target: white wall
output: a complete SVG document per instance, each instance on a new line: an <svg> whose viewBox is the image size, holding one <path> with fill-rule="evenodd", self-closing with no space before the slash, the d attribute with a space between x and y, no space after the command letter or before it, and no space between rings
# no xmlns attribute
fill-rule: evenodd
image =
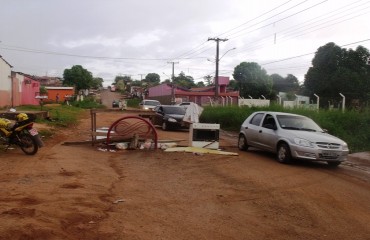
<svg viewBox="0 0 370 240"><path fill-rule="evenodd" d="M260 99L239 99L238 102L239 106L241 106L246 105L250 107L255 106L257 107L268 106L270 105L270 100Z"/></svg>
<svg viewBox="0 0 370 240"><path fill-rule="evenodd" d="M11 69L9 65L0 57L0 90L10 91L11 89L11 77L10 79L11 73Z"/></svg>
<svg viewBox="0 0 370 240"><path fill-rule="evenodd" d="M11 73L11 69L10 65L5 62L5 60L0 57L0 107L9 106L11 106L11 92L12 86Z"/></svg>

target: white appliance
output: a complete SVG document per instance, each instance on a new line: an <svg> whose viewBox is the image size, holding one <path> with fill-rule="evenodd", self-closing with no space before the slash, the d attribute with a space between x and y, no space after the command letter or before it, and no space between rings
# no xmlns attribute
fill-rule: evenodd
<svg viewBox="0 0 370 240"><path fill-rule="evenodd" d="M193 123L190 125L189 136L189 146L213 149L218 149L219 147L219 136L220 124L200 123Z"/></svg>

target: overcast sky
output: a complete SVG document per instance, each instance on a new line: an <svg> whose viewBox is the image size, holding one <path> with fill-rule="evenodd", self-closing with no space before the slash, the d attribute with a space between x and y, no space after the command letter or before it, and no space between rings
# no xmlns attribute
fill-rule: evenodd
<svg viewBox="0 0 370 240"><path fill-rule="evenodd" d="M231 76L235 67L242 62L256 62L267 70L268 74L278 73L284 77L288 74L293 74L302 82L316 50L330 41L340 46L355 49L359 44L370 50L370 0L364 0L58 0L0 0L0 55L13 66L12 70L39 76L63 76L64 69L77 65L81 65L95 76L103 78L106 86L118 75L129 75L134 79L139 80L149 73L158 73L163 81L172 74L172 66L170 62L174 62L175 76L182 72L194 78L196 82L201 81L205 75L215 75L216 42L207 38L228 39L220 42L220 76Z"/></svg>

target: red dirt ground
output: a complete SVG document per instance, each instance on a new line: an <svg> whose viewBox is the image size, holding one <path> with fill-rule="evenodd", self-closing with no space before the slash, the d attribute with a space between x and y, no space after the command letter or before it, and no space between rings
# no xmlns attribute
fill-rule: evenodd
<svg viewBox="0 0 370 240"><path fill-rule="evenodd" d="M207 154L177 153L167 153L160 150L123 150L115 152L103 152L88 144L65 146L62 142L89 139L90 117L85 115L79 125L73 129L56 130L54 137L45 141L46 145L34 156L26 156L18 148L7 152L0 151L0 194L0 239L110 239L279 239L284 240L295 239L370 239L370 179L368 174L352 170L345 164L335 169L320 163L298 163L287 165L277 163L272 155L256 151L240 152L236 147L236 140L222 131L220 147L228 151L237 152L240 156L227 156ZM98 126L106 128L123 113L105 113L98 115ZM157 128L160 139L188 139L188 131L164 132ZM180 143L187 146L187 140Z"/></svg>

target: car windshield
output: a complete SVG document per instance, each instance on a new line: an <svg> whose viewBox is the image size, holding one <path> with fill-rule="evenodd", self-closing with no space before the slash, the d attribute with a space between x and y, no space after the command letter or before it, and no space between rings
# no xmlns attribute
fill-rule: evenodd
<svg viewBox="0 0 370 240"><path fill-rule="evenodd" d="M174 107L170 106L172 107L163 107L164 113L166 114L170 114L185 115L186 110L184 108L180 107Z"/></svg>
<svg viewBox="0 0 370 240"><path fill-rule="evenodd" d="M277 119L281 128L286 129L294 130L313 131L317 132L315 131L323 132L323 131L312 119L302 116L282 115L277 115Z"/></svg>
<svg viewBox="0 0 370 240"><path fill-rule="evenodd" d="M144 105L156 106L160 104L160 102L156 101L144 101Z"/></svg>

